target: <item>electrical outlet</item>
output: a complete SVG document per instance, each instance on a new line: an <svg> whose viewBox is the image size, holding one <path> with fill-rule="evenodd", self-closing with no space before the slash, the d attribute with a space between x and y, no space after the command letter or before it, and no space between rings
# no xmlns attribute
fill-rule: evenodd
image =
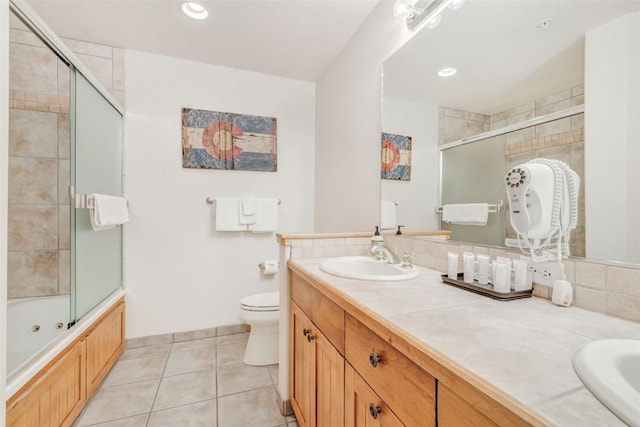
<svg viewBox="0 0 640 427"><path fill-rule="evenodd" d="M532 264L533 270L533 282L544 286L551 287L556 280L563 280L563 275L562 266L557 262L535 262Z"/></svg>

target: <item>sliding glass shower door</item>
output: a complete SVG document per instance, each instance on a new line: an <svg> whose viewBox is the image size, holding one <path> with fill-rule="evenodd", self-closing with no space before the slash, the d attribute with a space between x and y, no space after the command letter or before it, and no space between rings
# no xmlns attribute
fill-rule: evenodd
<svg viewBox="0 0 640 427"><path fill-rule="evenodd" d="M74 102L71 116L72 142L71 181L75 186L75 209L72 209L72 233L71 237L72 251L72 278L71 282L72 292L72 320L77 320L81 318L122 285L122 226L107 230L94 231L91 226L89 209L79 206L79 200L85 195L96 193L118 196L122 196L122 153L123 119L122 114L77 70L73 69L71 89Z"/></svg>

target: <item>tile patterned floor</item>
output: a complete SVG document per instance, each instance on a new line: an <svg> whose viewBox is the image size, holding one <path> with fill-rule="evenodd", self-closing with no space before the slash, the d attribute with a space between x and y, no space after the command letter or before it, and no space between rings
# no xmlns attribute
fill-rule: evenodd
<svg viewBox="0 0 640 427"><path fill-rule="evenodd" d="M243 365L242 361L248 333L229 335L126 350L87 405L74 426L131 427L298 427L294 417L284 417L280 414L276 400L278 377L278 365L259 367Z"/></svg>

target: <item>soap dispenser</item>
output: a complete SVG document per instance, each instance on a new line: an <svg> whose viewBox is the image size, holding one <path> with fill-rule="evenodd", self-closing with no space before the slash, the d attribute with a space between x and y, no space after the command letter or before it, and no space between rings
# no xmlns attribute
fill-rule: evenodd
<svg viewBox="0 0 640 427"><path fill-rule="evenodd" d="M371 246L369 246L369 253L372 257L376 258L378 255L375 250L377 247L385 245L384 244L384 239L380 234L380 230L378 226L376 226L376 230L371 237Z"/></svg>

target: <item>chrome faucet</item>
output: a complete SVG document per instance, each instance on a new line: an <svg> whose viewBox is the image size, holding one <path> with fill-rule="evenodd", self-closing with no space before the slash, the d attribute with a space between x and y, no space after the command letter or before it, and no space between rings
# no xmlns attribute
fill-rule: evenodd
<svg viewBox="0 0 640 427"><path fill-rule="evenodd" d="M391 250L384 246L378 245L373 245L369 248L369 252L373 258L377 259L375 260L385 261L391 264L399 264L399 259Z"/></svg>

